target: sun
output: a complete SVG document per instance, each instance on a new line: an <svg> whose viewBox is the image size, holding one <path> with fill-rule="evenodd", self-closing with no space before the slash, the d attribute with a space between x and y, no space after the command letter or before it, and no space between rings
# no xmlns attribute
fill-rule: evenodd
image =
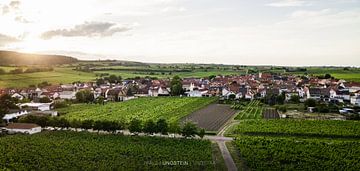
<svg viewBox="0 0 360 171"><path fill-rule="evenodd" d="M35 53L40 51L44 51L48 50L48 46L49 46L47 41L38 39L27 39L17 44L17 48L23 52L31 53Z"/></svg>

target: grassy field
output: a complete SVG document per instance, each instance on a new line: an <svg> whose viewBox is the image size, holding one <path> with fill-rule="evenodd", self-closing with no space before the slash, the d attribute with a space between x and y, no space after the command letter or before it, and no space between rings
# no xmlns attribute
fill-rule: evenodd
<svg viewBox="0 0 360 171"><path fill-rule="evenodd" d="M27 87L30 85L36 85L41 82L46 81L52 84L61 84L59 83L65 84L74 82L79 81L88 81L95 80L96 77L94 73L90 73L75 71L70 68L66 68L58 67L59 68L54 68L54 71L46 72L27 73L17 74L9 74L1 75L0 78L0 88L16 87Z"/></svg>
<svg viewBox="0 0 360 171"><path fill-rule="evenodd" d="M351 81L360 82L360 69L354 68L348 69L350 70L345 70L342 68L327 68L313 67L309 67L306 72L287 72L290 73L295 74L302 75L305 73L311 74L314 75L322 75L329 74L334 77L338 79L344 79L348 81Z"/></svg>
<svg viewBox="0 0 360 171"><path fill-rule="evenodd" d="M44 132L33 135L19 135L0 137L0 168L6 170L156 170L160 169L165 170L215 170L217 162L213 163L214 159L211 141L180 139L171 139L152 137L134 137L115 135L101 135L92 133L80 132Z"/></svg>
<svg viewBox="0 0 360 171"><path fill-rule="evenodd" d="M171 75L169 75L169 72L157 72L149 73L151 72L133 71L124 71L110 70L106 70L104 71L95 71L94 73L100 74L103 73L111 74L115 75L120 76L125 79L128 78L133 78L137 76L144 77L148 76L152 77L163 78L171 78L176 75L177 75L183 78L186 77L194 77L199 78L208 77L212 75L237 75L244 74L244 72L232 71L203 71L183 72L171 72Z"/></svg>
<svg viewBox="0 0 360 171"><path fill-rule="evenodd" d="M216 100L216 98L208 98L166 97L159 97L155 98L143 98L135 99L123 102L115 103L109 103L104 105L94 104L81 104L73 105L69 107L58 110L65 118L70 120L75 119L85 120L87 119L98 120L102 120L123 121L127 122L134 118L142 120L146 120L151 119L156 120L160 118L164 118L170 122L177 121L191 113L208 105Z"/></svg>
<svg viewBox="0 0 360 171"><path fill-rule="evenodd" d="M224 70L218 70L214 69L205 71L204 69L196 69L192 71L186 72L171 72L171 76L168 72L161 72L161 70L168 71L172 69L165 69L149 68L141 66L111 66L111 68L134 69L133 71L121 70L109 70L89 72L75 71L73 66L67 66L54 67L54 71L48 72L25 73L17 74L4 74L0 76L0 88L6 88L13 87L11 88L27 87L30 85L36 85L41 82L46 81L52 84L66 84L78 81L94 81L97 77L97 75L104 74L115 75L120 76L124 79L138 77L143 77L150 76L148 77L167 78L171 78L177 75L183 78L186 77L195 77L199 78L208 77L211 75L237 75L244 74L244 71ZM10 72L8 71L18 68L16 67L0 67L6 71L4 72ZM160 70L160 72L147 72L143 71L144 69L155 70Z"/></svg>
<svg viewBox="0 0 360 171"><path fill-rule="evenodd" d="M65 84L80 81L93 81L97 78L96 74L112 74L120 76L124 79L138 77L144 77L171 78L176 75L183 77L195 77L199 78L208 77L212 75L239 75L246 74L249 69L255 73L262 72L270 72L285 73L283 69L273 69L270 67L262 67L250 66L246 67L217 65L187 64L146 64L131 66L113 65L113 62L95 62L80 62L69 65L56 66L52 72L25 73L21 74L5 74L0 76L0 88L11 87L17 88L20 87L27 87L30 85L35 85L41 82L46 81L53 84L57 84L61 83ZM356 81L360 82L360 69L352 68L345 70L342 68L332 68L308 67L306 72L285 72L289 74L303 75L305 73L313 75L323 75L327 73L339 79L344 79L348 81ZM95 69L105 69L99 71L97 70L93 72L84 72L72 70L77 66L86 66L88 65ZM5 70L7 72L17 68L13 67L0 66L0 68ZM183 70L181 72L175 70Z"/></svg>
<svg viewBox="0 0 360 171"><path fill-rule="evenodd" d="M359 121L343 121L321 120L248 120L240 121L237 127L232 127L232 136L237 137L233 145L235 145L242 158L246 161L247 166L253 170L360 170L360 165L358 161L360 157L360 126Z"/></svg>

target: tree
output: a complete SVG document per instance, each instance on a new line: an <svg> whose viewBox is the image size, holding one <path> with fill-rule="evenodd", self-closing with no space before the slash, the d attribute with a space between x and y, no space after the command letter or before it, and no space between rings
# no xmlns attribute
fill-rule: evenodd
<svg viewBox="0 0 360 171"><path fill-rule="evenodd" d="M98 130L99 133L100 130L104 130L105 125L104 127L105 123L104 125L103 122L99 120L98 120L94 122L93 128L94 130Z"/></svg>
<svg viewBox="0 0 360 171"><path fill-rule="evenodd" d="M106 80L110 83L117 83L121 82L122 78L121 76L111 75L109 77L105 77L105 81Z"/></svg>
<svg viewBox="0 0 360 171"><path fill-rule="evenodd" d="M284 104L285 98L285 94L283 91L280 95L276 96L276 103L279 104Z"/></svg>
<svg viewBox="0 0 360 171"><path fill-rule="evenodd" d="M98 96L100 97L97 97L95 101L96 101L97 104L101 104L104 105L105 104L104 101L105 103L105 98L102 96Z"/></svg>
<svg viewBox="0 0 360 171"><path fill-rule="evenodd" d="M39 89L40 88L43 88L47 86L48 86L52 85L46 81L44 81L38 84Z"/></svg>
<svg viewBox="0 0 360 171"><path fill-rule="evenodd" d="M89 103L94 101L94 94L89 90L80 90L80 91L75 94L77 95L75 95L78 102L83 103Z"/></svg>
<svg viewBox="0 0 360 171"><path fill-rule="evenodd" d="M92 120L84 120L83 122L82 120L81 127L81 128L85 129L89 129L93 128L93 124L95 122Z"/></svg>
<svg viewBox="0 0 360 171"><path fill-rule="evenodd" d="M171 95L176 96L183 94L182 83L182 82L179 76L174 76L170 83Z"/></svg>
<svg viewBox="0 0 360 171"><path fill-rule="evenodd" d="M70 124L70 127L75 128L75 130L78 130L76 129L82 127L81 126L81 121L76 119L72 120L71 120L69 124Z"/></svg>
<svg viewBox="0 0 360 171"><path fill-rule="evenodd" d="M50 103L51 102L50 98L46 97L43 97L39 99L39 102L42 103Z"/></svg>
<svg viewBox="0 0 360 171"><path fill-rule="evenodd" d="M210 75L209 78L209 80L212 80L217 77L214 75Z"/></svg>
<svg viewBox="0 0 360 171"><path fill-rule="evenodd" d="M10 109L18 109L18 105L17 107L15 103L17 101L8 94L4 94L0 96L0 113L1 119L4 115L4 114L8 113Z"/></svg>
<svg viewBox="0 0 360 171"><path fill-rule="evenodd" d="M129 129L130 132L134 133L138 133L142 131L142 127L141 123L142 124L140 120L135 118L134 120L133 118L130 122Z"/></svg>
<svg viewBox="0 0 360 171"><path fill-rule="evenodd" d="M168 133L169 127L168 129L168 124L165 119L159 119L156 124L156 132L158 133L162 133L160 134L166 135Z"/></svg>
<svg viewBox="0 0 360 171"><path fill-rule="evenodd" d="M205 129L201 128L203 129L200 129L199 133L198 131L198 136L202 138L201 139L204 137L206 132Z"/></svg>
<svg viewBox="0 0 360 171"><path fill-rule="evenodd" d="M331 75L327 73L328 74L325 74L324 78L327 79L329 79L333 77Z"/></svg>
<svg viewBox="0 0 360 171"><path fill-rule="evenodd" d="M181 133L181 129L178 122L173 122L169 124L169 131L168 132L176 134L179 133Z"/></svg>
<svg viewBox="0 0 360 171"><path fill-rule="evenodd" d="M316 100L314 99L308 99L304 102L305 108L310 107L316 107Z"/></svg>
<svg viewBox="0 0 360 171"><path fill-rule="evenodd" d="M145 133L151 134L156 132L156 125L153 120L148 120L144 123L144 127L143 129Z"/></svg>
<svg viewBox="0 0 360 171"><path fill-rule="evenodd" d="M293 103L299 103L300 101L300 97L297 95L293 95L290 97L290 101Z"/></svg>
<svg viewBox="0 0 360 171"><path fill-rule="evenodd" d="M197 134L197 127L194 123L190 122L186 122L181 131L181 134L185 137L191 137Z"/></svg>
<svg viewBox="0 0 360 171"><path fill-rule="evenodd" d="M230 100L234 100L236 97L236 95L234 94L230 94L229 97Z"/></svg>

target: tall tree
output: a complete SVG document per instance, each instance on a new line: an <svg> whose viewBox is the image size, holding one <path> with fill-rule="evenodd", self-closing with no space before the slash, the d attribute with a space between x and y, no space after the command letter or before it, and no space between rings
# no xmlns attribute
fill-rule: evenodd
<svg viewBox="0 0 360 171"><path fill-rule="evenodd" d="M183 127L181 132L184 137L191 137L197 134L197 129L198 129L196 125L194 123L190 122L186 122L184 126Z"/></svg>
<svg viewBox="0 0 360 171"><path fill-rule="evenodd" d="M176 96L183 94L182 81L180 77L178 76L174 76L171 81L170 83L171 95Z"/></svg>
<svg viewBox="0 0 360 171"><path fill-rule="evenodd" d="M151 134L156 132L156 125L153 120L148 120L144 123L144 127L143 129L145 133Z"/></svg>
<svg viewBox="0 0 360 171"><path fill-rule="evenodd" d="M168 132L168 124L165 119L159 119L156 124L156 132L158 133L162 133L160 134L166 135Z"/></svg>
<svg viewBox="0 0 360 171"><path fill-rule="evenodd" d="M1 119L4 115L4 114L8 113L10 109L18 109L18 105L17 107L15 103L17 101L8 94L4 94L0 96L0 113Z"/></svg>
<svg viewBox="0 0 360 171"><path fill-rule="evenodd" d="M134 133L138 133L142 131L142 127L141 123L142 124L140 120L138 119L133 119L130 121L129 130L130 132Z"/></svg>

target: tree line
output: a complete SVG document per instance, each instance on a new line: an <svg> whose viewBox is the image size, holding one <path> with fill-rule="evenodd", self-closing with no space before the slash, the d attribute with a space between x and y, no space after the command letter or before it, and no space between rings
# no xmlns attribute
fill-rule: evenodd
<svg viewBox="0 0 360 171"><path fill-rule="evenodd" d="M128 123L123 122L119 121L97 120L81 120L75 119L70 121L64 118L47 116L40 116L29 115L18 118L18 122L23 123L34 123L39 125L42 127L50 126L53 127L83 129L91 129L99 131L104 130L102 131L115 132L118 130L122 130L127 129L132 133L138 134L142 132L148 134L160 133L166 135L170 133L179 134L183 135L185 137L194 137L196 134L202 138L205 134L205 130L198 128L195 124L191 122L187 122L181 125L177 122L168 123L165 119L159 119L156 121L152 120L142 121L138 119L133 119Z"/></svg>
<svg viewBox="0 0 360 171"><path fill-rule="evenodd" d="M6 66L13 65L49 65L66 64L70 64L78 61L77 60L77 59L72 57L57 55L45 55L33 54L21 53L9 51L0 51L0 65Z"/></svg>

